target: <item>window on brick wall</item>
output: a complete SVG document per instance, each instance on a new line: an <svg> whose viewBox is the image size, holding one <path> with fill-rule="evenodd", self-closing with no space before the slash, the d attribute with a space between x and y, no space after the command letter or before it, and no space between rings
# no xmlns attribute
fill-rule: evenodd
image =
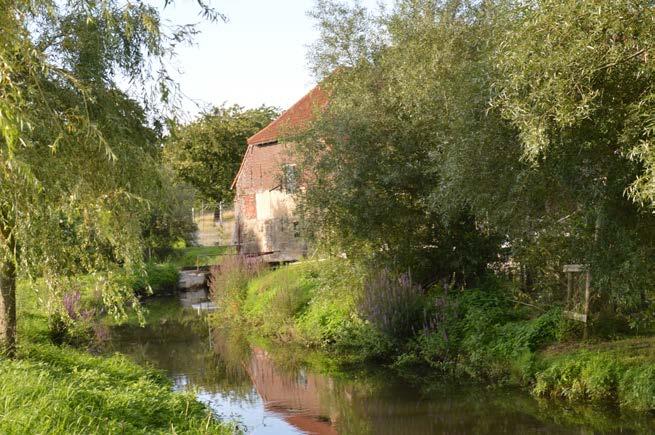
<svg viewBox="0 0 655 435"><path fill-rule="evenodd" d="M297 189L297 168L295 164L284 164L282 167L282 188L285 192L290 193L295 193Z"/></svg>

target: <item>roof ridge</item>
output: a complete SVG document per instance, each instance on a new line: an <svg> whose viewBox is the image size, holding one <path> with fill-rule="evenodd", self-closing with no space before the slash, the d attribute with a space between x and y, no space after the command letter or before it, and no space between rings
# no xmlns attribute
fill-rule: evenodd
<svg viewBox="0 0 655 435"><path fill-rule="evenodd" d="M250 145L260 145L277 141L279 134L278 126L287 119L292 124L297 124L300 122L309 120L313 113L306 113L313 108L314 103L322 105L327 101L325 94L320 85L316 85L286 110L281 113L278 117L252 136L248 138L247 143ZM305 108L300 106L309 102L310 107ZM295 115L297 119L293 119Z"/></svg>
<svg viewBox="0 0 655 435"><path fill-rule="evenodd" d="M277 142L279 136L278 125L287 120L291 124L297 125L303 122L309 121L314 116L313 109L317 106L325 106L328 101L326 92L318 84L315 86L269 124L247 139L247 147L245 151L238 171L232 183L231 187L233 190L243 169L245 160L252 151L252 147Z"/></svg>

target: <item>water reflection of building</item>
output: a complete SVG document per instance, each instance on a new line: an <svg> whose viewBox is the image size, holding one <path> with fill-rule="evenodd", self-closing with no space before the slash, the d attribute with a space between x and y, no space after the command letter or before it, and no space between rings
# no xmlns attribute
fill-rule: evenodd
<svg viewBox="0 0 655 435"><path fill-rule="evenodd" d="M329 409L321 399L322 392L333 390L331 380L325 377L300 370L294 374L289 374L278 371L270 359L266 351L254 347L247 370L258 393L262 397L266 410L279 414L290 424L302 431L309 434L337 434L336 423L338 415Z"/></svg>
<svg viewBox="0 0 655 435"><path fill-rule="evenodd" d="M597 408L562 406L558 403L536 401L529 395L517 390L490 389L472 385L431 385L429 390L418 389L386 372L330 377L301 370L288 370L272 361L282 361L283 355L289 355L288 349L273 348L270 355L261 349L251 350L249 345L241 340L242 336L215 332L211 350L203 333L208 325L190 321L197 318L193 315L184 321L167 321L140 328L121 327L113 329L108 352L118 351L130 355L136 362L153 364L168 373L178 389L193 388L202 402L207 403L218 416L227 420L237 419L248 430L275 435L304 433L349 435L354 434L396 435L441 434L541 434L548 433L575 434L600 432L623 433L655 433L655 422L650 415L621 414Z"/></svg>

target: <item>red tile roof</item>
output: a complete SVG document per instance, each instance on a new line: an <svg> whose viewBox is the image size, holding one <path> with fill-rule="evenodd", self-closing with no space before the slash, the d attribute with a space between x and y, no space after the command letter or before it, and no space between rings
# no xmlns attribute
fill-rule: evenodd
<svg viewBox="0 0 655 435"><path fill-rule="evenodd" d="M318 85L307 94L267 126L248 139L248 145L256 145L276 142L281 134L285 132L285 129L301 127L305 124L312 120L315 110L322 108L327 104L327 95Z"/></svg>

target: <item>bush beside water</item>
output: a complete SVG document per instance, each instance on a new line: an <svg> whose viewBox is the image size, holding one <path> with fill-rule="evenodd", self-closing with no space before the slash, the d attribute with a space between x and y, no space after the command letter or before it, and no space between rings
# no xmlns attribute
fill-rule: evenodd
<svg viewBox="0 0 655 435"><path fill-rule="evenodd" d="M592 346L581 352L573 343L561 354L548 351L554 344L565 341L577 326L565 319L557 308L544 312L514 303L509 287L493 279L474 289L445 291L439 288L424 290L412 283L408 276L395 276L387 271L368 274L342 259L292 265L265 272L261 264L254 267L243 259L235 259L226 267L214 270L213 293L220 310L216 315L222 323L237 323L267 337L323 349L343 362L381 361L404 373L427 366L433 374L465 376L487 382L519 384L530 388L535 395L577 401L617 403L626 408L643 411L655 409L655 354L650 353L635 359L632 352L618 352Z"/></svg>
<svg viewBox="0 0 655 435"><path fill-rule="evenodd" d="M101 299L101 294L94 289L94 283L90 276L82 276L70 281L72 285L70 290L62 295L60 300L54 304L60 305L50 313L47 321L49 339L56 344L65 344L77 347L95 348L106 339L108 323L112 323L111 316L106 316L105 308ZM123 274L122 278L127 288L131 288L137 298L142 299L150 296L173 295L178 289L179 273L176 266L170 263L156 264L151 263L146 265L144 274ZM139 325L143 319L132 310L126 310L127 317L120 321ZM43 283L33 282L29 285L38 287ZM148 311L153 304L148 304L144 311Z"/></svg>
<svg viewBox="0 0 655 435"><path fill-rule="evenodd" d="M132 287L136 294L142 296L153 295L170 294L174 293L177 289L179 278L179 274L177 266L171 263L155 264L151 263L146 266L145 274L133 278Z"/></svg>
<svg viewBox="0 0 655 435"><path fill-rule="evenodd" d="M655 411L655 363L652 357L637 357L633 354L618 353L610 350L596 351L584 349L570 353L547 357L544 364L545 368L536 375L533 393L538 396L564 399L570 401L583 401L617 403L624 407L641 411ZM651 340L651 346L655 343Z"/></svg>

